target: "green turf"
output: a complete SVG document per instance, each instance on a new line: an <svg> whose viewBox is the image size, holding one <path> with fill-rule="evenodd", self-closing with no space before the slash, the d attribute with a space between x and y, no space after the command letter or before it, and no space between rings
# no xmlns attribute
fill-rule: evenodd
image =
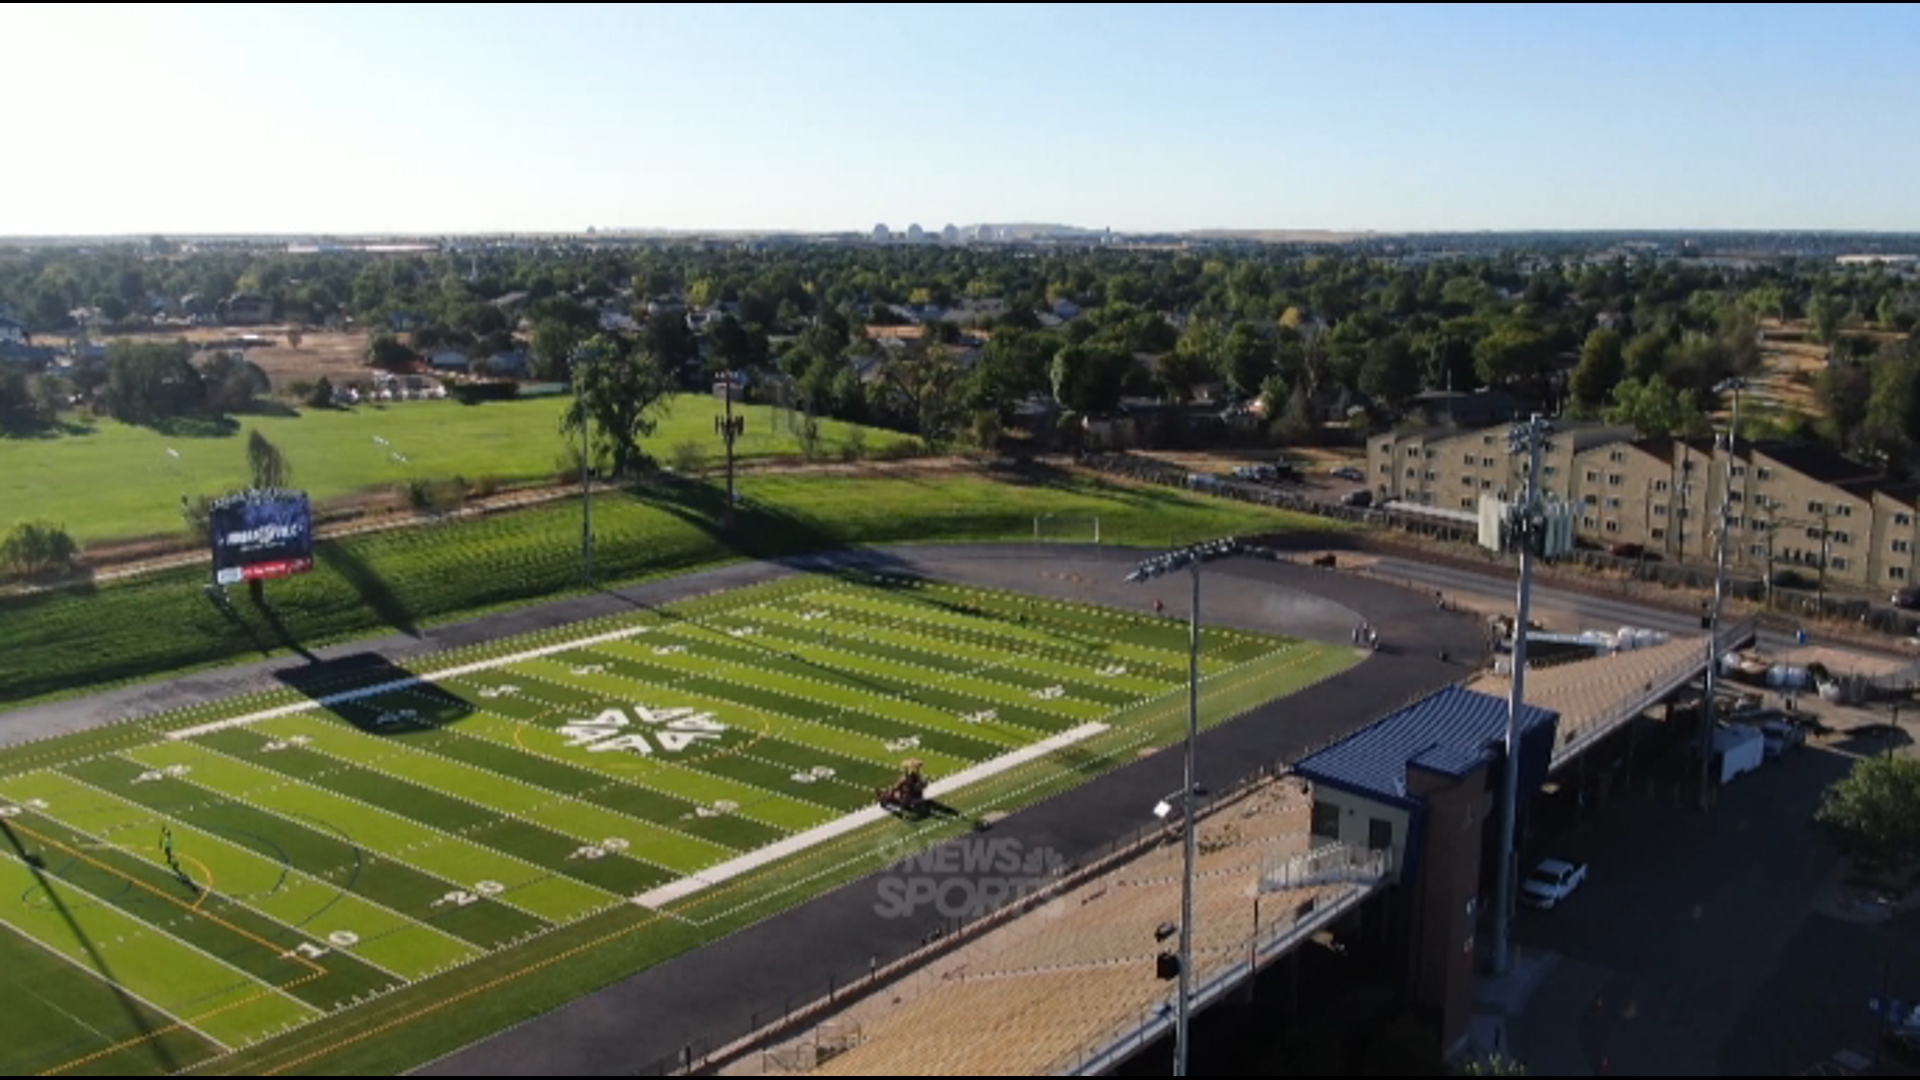
<svg viewBox="0 0 1920 1080"><path fill-rule="evenodd" d="M881 817L715 883L715 869L785 838L867 809L907 755L922 758L936 779L978 766L987 774L943 798L970 817L1019 808L1176 740L1185 725L1185 624L1171 620L947 585L839 575L798 577L433 657L414 665L424 683L393 667L340 672L322 688L281 689L0 752L0 972L33 972L32 992L0 1017L10 1071L397 1072L781 910L964 826ZM1210 725L1348 667L1359 652L1222 629L1204 638L1202 717ZM995 759L1087 723L1073 744L1019 765ZM708 884L673 901L637 899L696 874ZM168 829L186 882L166 862Z"/></svg>
<svg viewBox="0 0 1920 1080"><path fill-rule="evenodd" d="M246 432L255 428L281 448L294 467L294 483L319 500L417 479L487 478L511 482L551 479L567 447L557 425L569 399L548 398L468 405L450 401L418 401L335 410L302 410L293 415L244 415L210 435L170 434L105 418L90 421L83 434L0 440L0 531L18 520L46 520L61 524L81 543L176 532L184 528L178 507L182 495L223 493L247 483ZM676 446L693 441L708 455L721 452L712 424L723 405L710 395L684 394L671 398L654 434L641 442L644 451L672 463ZM799 443L785 426L783 413L766 406L735 406L748 419L735 453L745 460L799 454ZM868 451L884 453L917 445L915 437L880 429L859 428ZM855 425L821 420L820 452L837 458Z"/></svg>
<svg viewBox="0 0 1920 1080"><path fill-rule="evenodd" d="M403 632L492 609L580 591L580 506L569 504L321 543L314 572L268 585L269 611L256 609L239 590L225 613L205 597L205 569L180 570L85 590L0 598L0 702L15 704L213 664L286 652L291 642L308 647L383 631ZM972 472L883 478L788 474L747 477L740 489L750 501L731 539L720 528L723 499L709 484L677 483L595 498L596 575L602 583L630 581L740 557L767 557L877 543L1030 539L1036 514L1080 524L1070 537L1090 542L1096 516L1103 542L1160 545L1228 534L1330 528L1325 520L1155 488L1121 486L1063 474L1045 483L1002 483Z"/></svg>

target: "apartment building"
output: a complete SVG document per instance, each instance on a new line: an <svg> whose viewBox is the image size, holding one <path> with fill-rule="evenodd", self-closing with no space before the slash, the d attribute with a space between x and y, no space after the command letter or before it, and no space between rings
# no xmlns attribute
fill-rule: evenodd
<svg viewBox="0 0 1920 1080"><path fill-rule="evenodd" d="M1701 561L1715 556L1723 489L1728 487L1728 563L1760 573L1802 566L1829 583L1880 590L1920 584L1920 485L1892 483L1872 468L1815 446L1778 442L1742 442L1731 452L1717 440L1635 439L1624 429L1592 424L1568 424L1556 431L1542 455L1542 492L1568 500L1579 509L1574 528L1580 540L1599 547L1637 547L1674 561ZM1432 430L1374 436L1368 443L1368 473L1377 497L1450 510L1473 510L1483 492L1511 497L1524 489L1526 459L1507 453L1507 426L1468 431Z"/></svg>
<svg viewBox="0 0 1920 1080"><path fill-rule="evenodd" d="M1379 501L1401 501L1448 510L1476 511L1481 493L1512 498L1524 489L1528 458L1508 452L1508 426L1469 430L1433 429L1375 436L1368 443L1368 476ZM1591 447L1631 438L1631 429L1587 424L1568 424L1556 430L1543 447L1541 489L1546 496L1572 500L1577 493L1572 478L1575 455Z"/></svg>

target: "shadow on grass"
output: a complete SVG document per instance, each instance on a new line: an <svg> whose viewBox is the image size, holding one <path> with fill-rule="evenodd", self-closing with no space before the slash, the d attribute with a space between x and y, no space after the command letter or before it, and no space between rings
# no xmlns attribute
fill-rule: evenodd
<svg viewBox="0 0 1920 1080"><path fill-rule="evenodd" d="M37 853L30 853L12 826L0 819L0 828L17 857L31 870L40 889L65 923L74 940L84 951L89 965L114 995L141 1037L134 1042L147 1041L151 1043L153 1057L164 1073L172 1073L178 1066L163 1039L154 1037L163 1033L152 1026L142 1005L123 989L103 955L69 908L61 892L52 887L44 870L45 857Z"/></svg>
<svg viewBox="0 0 1920 1080"><path fill-rule="evenodd" d="M94 428L90 425L61 419L49 420L10 413L0 413L0 438L27 439L51 439L66 436L79 436L93 433Z"/></svg>
<svg viewBox="0 0 1920 1080"><path fill-rule="evenodd" d="M336 541L329 540L316 543L316 557L336 572L354 588L365 605L390 627L411 637L419 637L414 612L373 567L347 545Z"/></svg>
<svg viewBox="0 0 1920 1080"><path fill-rule="evenodd" d="M183 415L158 418L136 424L164 435L182 438L225 438L233 436L239 431L240 423L232 417L225 415Z"/></svg>
<svg viewBox="0 0 1920 1080"><path fill-rule="evenodd" d="M254 605L274 631L283 646L310 662L318 662L318 657L306 648L291 632L268 601L262 595L254 597ZM250 626L247 632L252 633Z"/></svg>
<svg viewBox="0 0 1920 1080"><path fill-rule="evenodd" d="M402 736L456 723L481 709L452 690L421 680L414 672L377 653L363 652L332 660L315 660L305 665L274 672L276 679L371 735Z"/></svg>

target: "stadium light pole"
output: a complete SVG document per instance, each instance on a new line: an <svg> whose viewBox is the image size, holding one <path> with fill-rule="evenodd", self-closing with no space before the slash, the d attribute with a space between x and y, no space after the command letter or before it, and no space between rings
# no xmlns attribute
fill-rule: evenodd
<svg viewBox="0 0 1920 1080"><path fill-rule="evenodd" d="M1715 549L1715 573L1713 595L1708 621L1707 663L1704 678L1704 692L1697 754L1699 761L1699 805L1702 810L1708 809L1711 801L1711 764L1719 659L1718 632L1725 591L1727 551L1731 519L1731 500L1738 446L1738 425L1740 393L1747 386L1743 379L1734 376L1715 385L1716 393L1732 392L1732 408L1726 444L1727 456Z"/></svg>
<svg viewBox="0 0 1920 1080"><path fill-rule="evenodd" d="M1171 559L1176 554L1184 556L1191 575L1191 603L1189 625L1188 726L1184 750L1183 783L1180 796L1183 819L1183 856L1178 977L1175 1023L1174 1076L1188 1076L1193 955L1194 894L1197 857L1197 835L1192 804L1199 791L1196 780L1196 753L1198 730L1198 698L1200 631L1200 562L1214 554L1229 554L1237 545L1209 549L1205 544L1147 560L1138 566L1128 581L1148 581L1175 567ZM1154 808L1155 816L1165 819L1171 815L1173 797L1167 797Z"/></svg>
<svg viewBox="0 0 1920 1080"><path fill-rule="evenodd" d="M1542 453L1553 428L1537 413L1529 421L1515 425L1509 432L1509 452L1529 455L1524 500L1509 512L1510 533L1520 546L1520 568L1512 651L1512 677L1505 736L1500 808L1500 843L1492 963L1494 975L1506 975L1511 965L1511 930L1518 856L1515 850L1518 812L1520 717L1523 708L1532 567L1535 550L1544 541L1545 521L1539 503L1539 481Z"/></svg>

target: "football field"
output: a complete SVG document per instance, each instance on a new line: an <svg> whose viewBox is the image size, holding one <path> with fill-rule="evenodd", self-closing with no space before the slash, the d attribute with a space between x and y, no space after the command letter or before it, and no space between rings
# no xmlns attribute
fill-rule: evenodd
<svg viewBox="0 0 1920 1080"><path fill-rule="evenodd" d="M833 574L797 577L395 666L377 658L318 666L255 696L15 748L0 757L0 986L11 1006L0 1018L0 1069L10 1073L399 1071L867 873L907 843L932 843L987 815L1014 810L1177 739L1185 727L1187 632L1184 621L916 580ZM1357 663L1356 650L1210 628L1202 648L1202 720L1214 724ZM917 758L958 819L900 820L874 805L907 758Z"/></svg>

